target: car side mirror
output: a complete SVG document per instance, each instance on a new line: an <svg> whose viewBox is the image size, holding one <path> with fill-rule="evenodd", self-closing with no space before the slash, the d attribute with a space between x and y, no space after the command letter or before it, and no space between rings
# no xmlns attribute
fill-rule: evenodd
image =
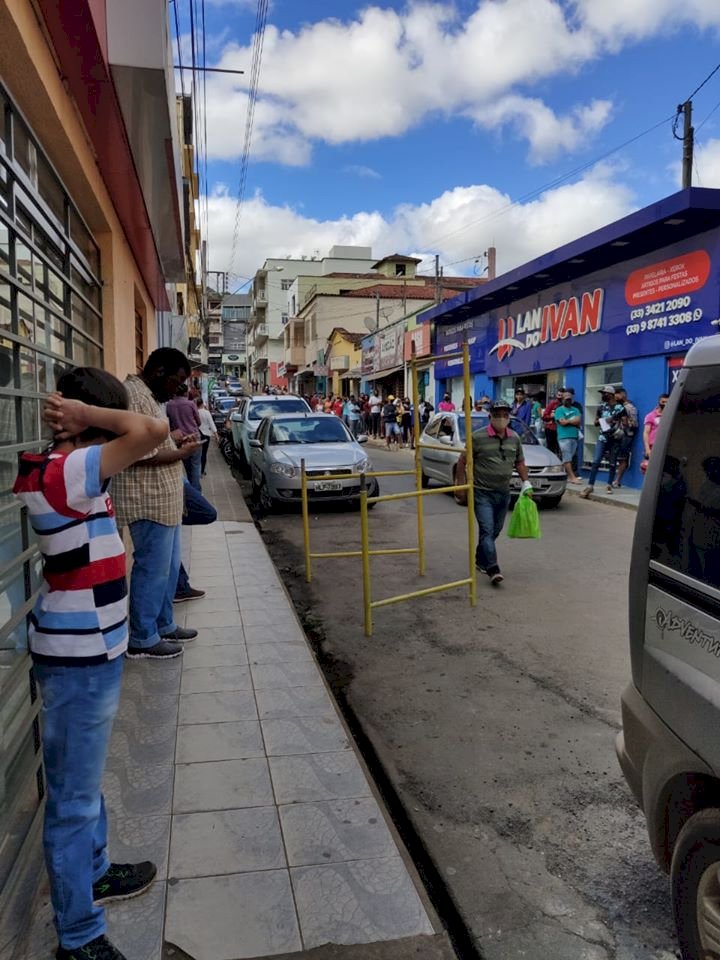
<svg viewBox="0 0 720 960"><path fill-rule="evenodd" d="M262 448L262 442L259 440L255 438L251 438L249 441L249 446L253 448Z"/></svg>
<svg viewBox="0 0 720 960"><path fill-rule="evenodd" d="M368 435L362 434L361 434L356 438L358 443L363 444L367 443L369 438L368 439Z"/></svg>

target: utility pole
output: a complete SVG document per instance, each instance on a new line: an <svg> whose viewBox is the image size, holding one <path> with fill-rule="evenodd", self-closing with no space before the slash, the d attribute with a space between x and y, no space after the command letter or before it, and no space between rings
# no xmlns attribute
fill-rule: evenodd
<svg viewBox="0 0 720 960"><path fill-rule="evenodd" d="M683 141L682 187L685 189L692 187L692 173L694 141L694 129L692 125L692 101L688 100L683 104L678 107L678 113L682 111L684 120Z"/></svg>
<svg viewBox="0 0 720 960"><path fill-rule="evenodd" d="M435 255L435 302L438 303L440 302L440 284L439 255Z"/></svg>
<svg viewBox="0 0 720 960"><path fill-rule="evenodd" d="M379 330L380 324L380 293L376 291L376 323L375 327L376 331Z"/></svg>

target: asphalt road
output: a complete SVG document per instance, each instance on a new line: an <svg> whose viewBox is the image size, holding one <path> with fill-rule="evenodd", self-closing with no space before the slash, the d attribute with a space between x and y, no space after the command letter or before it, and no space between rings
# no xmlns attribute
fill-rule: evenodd
<svg viewBox="0 0 720 960"><path fill-rule="evenodd" d="M614 739L619 726L619 695L629 677L626 613L627 576L634 512L567 496L560 509L541 511L543 538L536 542L499 540L505 583L495 590L483 577L475 610L462 589L376 610L374 637L363 636L359 560L317 560L313 583L308 589L302 577L302 527L298 514L277 514L263 520L265 537L332 680L360 724L445 883L479 954L488 960L667 960L678 955L670 917L668 882L651 858L643 821L620 774L614 754ZM421 581L410 557L373 559L373 592L379 598L467 576L466 513L447 496L426 499L428 572ZM414 544L416 508L411 500L377 505L371 515L372 545L393 547ZM356 512L312 511L313 551L344 549L359 542L359 521ZM376 469L399 469L412 463L409 452L371 451ZM409 480L392 478L382 482L384 493L410 488Z"/></svg>

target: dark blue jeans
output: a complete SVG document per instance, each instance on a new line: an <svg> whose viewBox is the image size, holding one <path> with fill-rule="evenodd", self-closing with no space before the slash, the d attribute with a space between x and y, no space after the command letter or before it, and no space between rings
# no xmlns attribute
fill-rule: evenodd
<svg viewBox="0 0 720 960"><path fill-rule="evenodd" d="M182 525L206 525L214 522L217 518L217 511L209 501L185 479L184 484L184 507ZM176 595L186 593L191 589L188 575L181 561L179 570Z"/></svg>
<svg viewBox="0 0 720 960"><path fill-rule="evenodd" d="M101 787L113 720L119 703L124 657L103 663L86 666L51 666L35 663L34 670L42 696L42 742L47 791L44 827L44 849L55 919L60 945L67 949L80 947L105 932L104 910L93 904L92 885L105 874L109 866L107 851L107 823Z"/></svg>
<svg viewBox="0 0 720 960"><path fill-rule="evenodd" d="M475 487L474 492L475 513L479 531L479 537L476 552L476 563L491 575L499 571L495 542L502 530L509 506L510 498L510 493L503 491L489 491L481 490Z"/></svg>
<svg viewBox="0 0 720 960"><path fill-rule="evenodd" d="M600 435L596 444L593 461L591 467L588 482L588 486L594 486L600 467L602 461L605 460L609 461L609 465L608 484L612 484L616 472L619 446L616 440Z"/></svg>
<svg viewBox="0 0 720 960"><path fill-rule="evenodd" d="M158 643L161 637L177 630L173 615L173 604L181 561L181 526L167 526L148 520L139 520L128 525L134 549L130 586L130 643L135 647L151 647Z"/></svg>
<svg viewBox="0 0 720 960"><path fill-rule="evenodd" d="M188 481L197 491L201 491L201 474L202 448L200 448L184 459L184 465Z"/></svg>

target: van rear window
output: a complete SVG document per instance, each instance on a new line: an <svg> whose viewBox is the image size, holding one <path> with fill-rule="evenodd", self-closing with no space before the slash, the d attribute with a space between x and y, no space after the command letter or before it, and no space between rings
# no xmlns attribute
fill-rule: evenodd
<svg viewBox="0 0 720 960"><path fill-rule="evenodd" d="M673 425L665 457L658 496L651 554L653 559L671 568L712 586L720 587L720 375L716 369L708 368L690 371Z"/></svg>

